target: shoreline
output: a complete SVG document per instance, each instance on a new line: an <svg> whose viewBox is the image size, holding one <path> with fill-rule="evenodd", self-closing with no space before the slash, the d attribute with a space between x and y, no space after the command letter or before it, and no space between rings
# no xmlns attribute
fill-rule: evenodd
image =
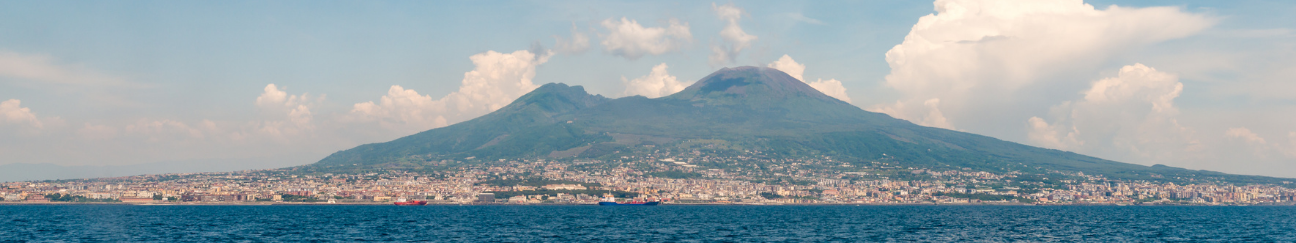
<svg viewBox="0 0 1296 243"><path fill-rule="evenodd" d="M806 204L775 204L753 203L668 203L660 206L1143 206L1147 207L1164 206L1196 206L1217 207L1240 206L1296 206L1296 203L1274 204L1128 204L1106 203L1075 203L1053 204L1017 203L828 203ZM0 206L25 205L121 205L144 206L290 206L295 205L300 206L304 205L309 206L398 206L389 202L383 203L337 203L251 202L244 203L238 202L192 202L170 203L135 203L113 202L6 202L0 201ZM565 204L553 203L531 204L497 203L430 203L422 206L598 206L597 204L585 203L575 203Z"/></svg>

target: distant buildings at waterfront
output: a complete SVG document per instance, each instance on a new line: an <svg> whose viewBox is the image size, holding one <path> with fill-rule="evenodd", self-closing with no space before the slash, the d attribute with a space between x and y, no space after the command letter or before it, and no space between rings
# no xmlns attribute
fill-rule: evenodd
<svg viewBox="0 0 1296 243"><path fill-rule="evenodd" d="M757 169L696 164L690 161L734 161L753 158L740 156L733 158L664 159L659 157L629 158L616 162L625 166L600 166L600 161L506 161L493 165L467 166L450 171L427 174L401 171L351 174L333 173L295 173L290 169L217 173L186 173L78 180L0 183L0 203L114 202L131 203L381 203L403 200L428 200L434 203L593 204L601 197L613 194L654 199L671 203L817 204L954 204L979 203L1088 204L1171 204L1218 205L1292 204L1296 199L1296 190L1290 185L1233 185L1218 183L1188 184L1110 180L1098 175L1058 172L1050 175L1066 179L1051 179L1014 172L994 173L981 171L904 168L878 163L871 167L853 166L829 160L786 160ZM524 178L553 182L530 185L501 185L497 182ZM822 169L826 165L842 165L836 169Z"/></svg>

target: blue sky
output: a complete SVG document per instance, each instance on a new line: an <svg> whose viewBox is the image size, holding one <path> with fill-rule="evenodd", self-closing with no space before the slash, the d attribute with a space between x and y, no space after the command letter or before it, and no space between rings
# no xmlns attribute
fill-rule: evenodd
<svg viewBox="0 0 1296 243"><path fill-rule="evenodd" d="M775 66L826 92L868 110L882 112L917 123L988 135L1025 144L1061 149L1127 162L1292 177L1296 171L1296 79L1296 3L1288 1L941 1L735 1L731 2L487 1L443 2L415 1L132 1L128 2L6 1L0 12L0 102L0 164L123 165L185 161L229 161L236 168L264 168L311 163L334 151L365 143L378 142L476 117L540 84L556 82L585 86L590 92L612 97L665 95L725 66ZM589 41L582 45L571 41L582 36ZM917 25L928 14L932 24Z"/></svg>

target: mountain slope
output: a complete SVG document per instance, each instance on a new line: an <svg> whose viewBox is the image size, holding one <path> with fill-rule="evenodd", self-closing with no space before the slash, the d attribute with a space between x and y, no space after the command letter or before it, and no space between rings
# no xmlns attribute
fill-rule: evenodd
<svg viewBox="0 0 1296 243"><path fill-rule="evenodd" d="M532 151L544 151L570 148L572 144L598 137L559 125L557 116L574 112L607 102L607 98L586 93L583 88L551 83L542 86L498 110L484 116L445 127L429 130L388 142L362 145L355 148L335 153L320 161L315 165L369 165L423 160L431 155L441 155L471 152L484 155L517 156L528 154L513 149L528 149Z"/></svg>
<svg viewBox="0 0 1296 243"><path fill-rule="evenodd" d="M993 172L1016 171L1033 172L1066 171L1105 175L1110 178L1183 181L1206 178L1244 183L1273 181L1270 177L1244 176L1160 166L1151 167L1110 161L1069 152L1033 147L979 135L917 125L879 113L869 112L826 95L778 70L758 67L738 67L719 70L678 93L666 97L651 99L639 96L611 99L586 93L581 87L558 84L547 84L520 98L508 106L479 118L442 128L434 129L384 143L368 144L333 154L312 166L318 167L381 168L410 168L425 165L432 161L472 157L481 159L552 158L602 158L646 144L713 152L759 150L765 153L788 158L828 156L840 161L859 163L881 162L919 168L966 168Z"/></svg>

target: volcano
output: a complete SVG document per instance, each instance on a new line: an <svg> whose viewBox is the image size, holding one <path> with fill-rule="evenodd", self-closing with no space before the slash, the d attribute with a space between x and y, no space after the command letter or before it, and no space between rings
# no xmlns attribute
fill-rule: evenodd
<svg viewBox="0 0 1296 243"><path fill-rule="evenodd" d="M883 114L870 112L824 94L779 70L760 67L722 68L683 90L669 96L652 99L640 96L611 99L587 93L582 87L553 83L544 85L521 97L505 107L478 118L381 143L368 144L335 153L307 167L320 170L351 171L380 168L428 168L432 162L448 160L487 161L536 158L606 160L637 148L651 147L713 153L756 151L779 157L827 157L846 163L867 163L882 162L896 166L936 169L956 169L998 172L1044 173L1049 171L1080 172L1116 179L1174 181L1209 179L1242 183L1272 183L1278 178L1237 175L1156 165L1148 166L1117 162L1064 151L1034 147L971 133L921 126Z"/></svg>

